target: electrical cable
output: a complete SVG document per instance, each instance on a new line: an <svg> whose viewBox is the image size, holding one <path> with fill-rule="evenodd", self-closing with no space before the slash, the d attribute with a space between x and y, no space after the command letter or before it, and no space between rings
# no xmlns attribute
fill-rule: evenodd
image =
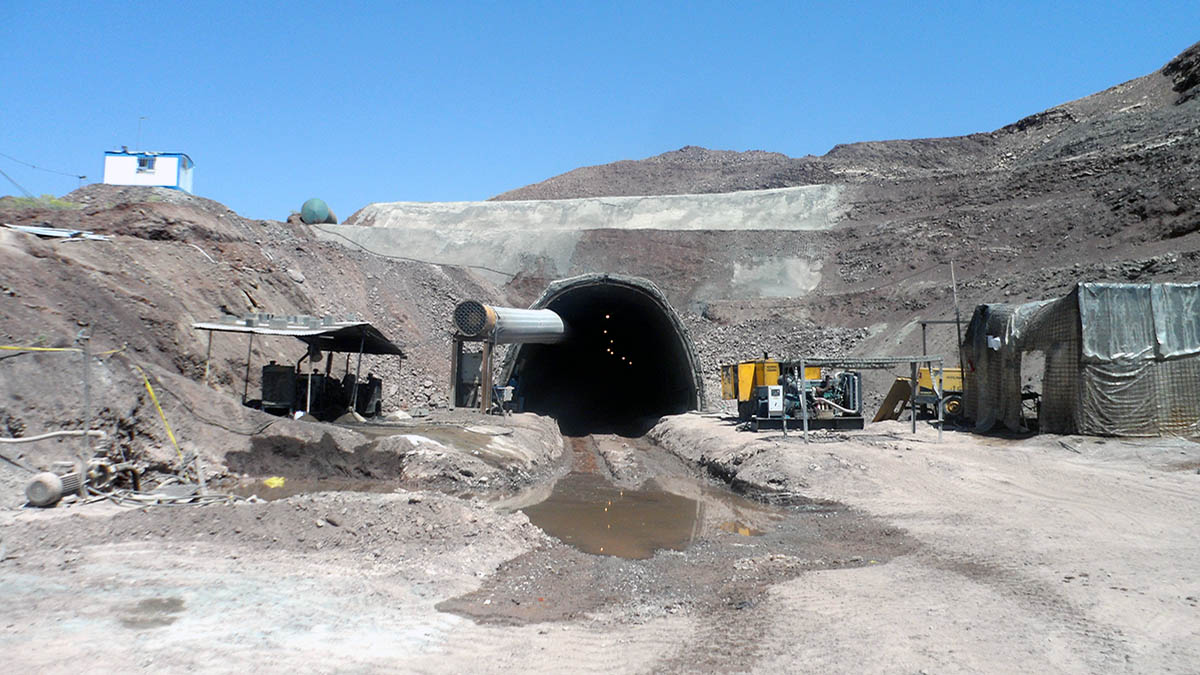
<svg viewBox="0 0 1200 675"><path fill-rule="evenodd" d="M19 189L27 198L33 199L35 197L31 193L18 183L6 173L2 170L0 170L0 174Z"/></svg>
<svg viewBox="0 0 1200 675"><path fill-rule="evenodd" d="M12 161L30 168L50 173L82 180L88 177L87 176L67 173L41 167L28 163L4 153L0 153L0 157L4 157Z"/></svg>
<svg viewBox="0 0 1200 675"><path fill-rule="evenodd" d="M312 224L310 226L342 239L369 254L384 258L433 265L471 269L479 269L511 277L516 277L517 273L497 269L481 265L462 264L430 261L416 258L382 253L372 250L360 243L353 240L338 232L332 231L317 224Z"/></svg>
<svg viewBox="0 0 1200 675"><path fill-rule="evenodd" d="M5 455L0 452L0 459L1 459L17 467L27 471L31 473L38 473L38 471Z"/></svg>
<svg viewBox="0 0 1200 675"><path fill-rule="evenodd" d="M183 455L173 432L162 408L160 404L157 396L144 370L136 364L129 364L138 371L142 378L145 386L158 413L163 423L168 436L178 455L182 461Z"/></svg>
<svg viewBox="0 0 1200 675"><path fill-rule="evenodd" d="M181 397L172 391L168 390L163 390L178 402L177 403L194 417L205 423L222 429L235 434L246 436L255 436L261 433L274 424L276 420L268 421L260 425L252 431L245 431L232 428L198 413Z"/></svg>
<svg viewBox="0 0 1200 675"><path fill-rule="evenodd" d="M62 430L60 431L53 431L30 437L20 437L6 438L0 437L0 444L16 444L32 442L54 437L69 436L77 437L86 435L104 440L107 438L107 434L102 430Z"/></svg>

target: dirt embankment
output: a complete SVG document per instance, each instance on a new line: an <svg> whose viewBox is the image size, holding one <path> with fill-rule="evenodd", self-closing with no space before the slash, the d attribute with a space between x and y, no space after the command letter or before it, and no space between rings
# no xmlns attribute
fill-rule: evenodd
<svg viewBox="0 0 1200 675"><path fill-rule="evenodd" d="M244 219L218 203L169 190L91 185L65 197L74 208L33 208L13 200L0 200L0 223L85 229L112 237L110 241L47 239L0 227L0 345L79 350L78 333L87 328L92 356L88 373L90 411L85 410L83 357L80 351L6 352L0 359L0 418L7 436L30 436L46 431L82 428L88 422L108 435L90 445L115 461L134 459L151 471L175 471L188 454L199 453L209 474L270 472L321 477L396 477L406 470L416 482L427 479L454 489L505 489L524 484L558 455L557 432L550 421L514 418L505 435L445 439L416 427L394 427L380 434L278 418L240 405L244 392L257 399L260 367L270 360L292 364L305 352L302 344L292 338L259 338L253 342L249 385L245 382L248 339L223 333L213 337L208 387L204 385L205 334L190 328L193 322L254 312L354 316L369 320L406 349L407 359L364 356L363 370L384 378L383 411L406 409L419 413L444 406L449 364L449 316L454 304L468 297L503 303L503 293L464 270L390 260L314 240L306 226ZM85 446L78 438L7 447L6 455L27 466L45 470L53 461L72 460ZM4 504L19 502L27 472L2 461L0 477ZM143 372L149 380L178 443L178 450L145 386ZM442 415L425 426L464 424ZM462 444L463 456L445 450ZM338 357L335 376L347 365Z"/></svg>

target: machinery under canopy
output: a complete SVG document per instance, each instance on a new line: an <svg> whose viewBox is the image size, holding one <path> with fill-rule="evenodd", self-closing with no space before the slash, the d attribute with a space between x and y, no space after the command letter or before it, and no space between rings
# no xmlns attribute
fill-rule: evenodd
<svg viewBox="0 0 1200 675"><path fill-rule="evenodd" d="M260 313L241 317L227 317L219 321L195 323L192 328L209 331L208 352L211 356L212 333L217 332L245 333L250 335L243 398L244 403L278 415L306 413L323 420L331 420L352 411L366 418L380 414L382 406L382 380L369 373L364 380L361 376L361 356L365 354L404 356L404 351L368 322L301 315L283 316ZM274 361L262 366L262 386L260 399L248 400L250 356L255 335L294 337L307 346L295 364L278 364ZM346 353L342 378L333 377L333 353ZM204 380L208 379L209 365L206 357ZM356 354L357 360L351 373L351 356ZM319 366L325 360L323 372Z"/></svg>

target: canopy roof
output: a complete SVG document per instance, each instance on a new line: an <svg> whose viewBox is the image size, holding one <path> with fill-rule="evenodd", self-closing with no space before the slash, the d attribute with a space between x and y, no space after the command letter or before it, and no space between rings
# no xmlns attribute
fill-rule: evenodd
<svg viewBox="0 0 1200 675"><path fill-rule="evenodd" d="M337 320L332 317L318 317L302 315L280 316L269 314L253 314L242 318L226 317L216 321L193 323L192 328L199 330L281 336L290 336L322 351L393 355L404 358L405 354L400 346L392 342L370 323L356 320Z"/></svg>

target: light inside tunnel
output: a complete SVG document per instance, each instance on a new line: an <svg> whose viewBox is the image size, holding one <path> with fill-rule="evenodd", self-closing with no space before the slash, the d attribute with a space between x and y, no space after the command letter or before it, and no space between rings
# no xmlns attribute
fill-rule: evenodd
<svg viewBox="0 0 1200 675"><path fill-rule="evenodd" d="M639 287L621 283L590 283L564 289L542 306L558 313L569 328L569 338L560 344L520 344L509 375L526 410L556 417L565 430L582 433L609 431L622 434L661 416L696 409L699 398L693 350L670 306Z"/></svg>

